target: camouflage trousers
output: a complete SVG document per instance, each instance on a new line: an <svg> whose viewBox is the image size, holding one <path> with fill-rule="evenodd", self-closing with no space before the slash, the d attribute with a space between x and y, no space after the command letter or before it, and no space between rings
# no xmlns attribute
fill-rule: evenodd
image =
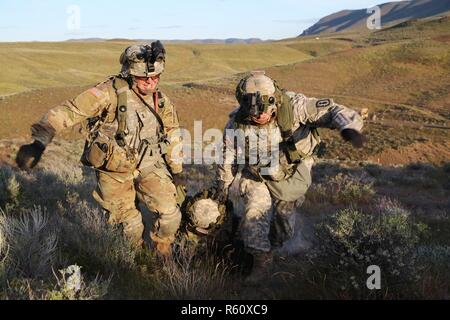
<svg viewBox="0 0 450 320"><path fill-rule="evenodd" d="M295 201L285 201L275 198L271 193L266 183L253 176L251 173L244 170L240 183L240 193L244 200L245 212L241 221L239 233L242 240L247 251L251 253L258 252L269 252L274 248L282 246L284 242L292 238L294 234L297 211L301 206L305 199L305 195L311 183L310 172L310 168L304 167L303 173L308 176L301 180L297 180L296 187L299 195ZM304 183L298 183L298 181L304 181Z"/></svg>
<svg viewBox="0 0 450 320"><path fill-rule="evenodd" d="M97 187L93 194L93 196L100 205L109 213L109 218L108 222L113 225L121 224L125 235L132 243L138 246L143 244L143 238L144 226L141 212L137 208L138 199L146 206L149 211L154 212L157 216L151 235L151 239L156 242L161 242L172 243L181 221L181 213L176 200L176 189L171 178L166 170L158 169L141 175L136 178L129 174L124 174L114 173L114 175L101 172L97 172Z"/></svg>

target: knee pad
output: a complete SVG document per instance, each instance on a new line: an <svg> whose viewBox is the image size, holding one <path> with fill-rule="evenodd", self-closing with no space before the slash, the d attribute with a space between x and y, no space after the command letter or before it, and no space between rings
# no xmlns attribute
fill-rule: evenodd
<svg viewBox="0 0 450 320"><path fill-rule="evenodd" d="M174 209L168 212L160 212L157 220L155 223L155 232L158 237L163 238L172 237L178 230L180 226L181 222L181 212L177 205Z"/></svg>

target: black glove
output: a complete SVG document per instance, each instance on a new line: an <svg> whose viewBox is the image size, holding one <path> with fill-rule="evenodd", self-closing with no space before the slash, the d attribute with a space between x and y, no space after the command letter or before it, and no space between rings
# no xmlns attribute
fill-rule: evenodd
<svg viewBox="0 0 450 320"><path fill-rule="evenodd" d="M351 142L354 147L357 148L362 148L364 143L366 142L366 137L362 134L355 130L351 129L346 129L341 132L341 135L345 141L347 141Z"/></svg>
<svg viewBox="0 0 450 320"><path fill-rule="evenodd" d="M46 147L39 141L36 140L31 144L21 146L16 156L16 162L19 168L23 170L30 169L34 168L40 160L43 153Z"/></svg>
<svg viewBox="0 0 450 320"><path fill-rule="evenodd" d="M186 183L185 182L185 178L183 173L178 173L176 174L172 174L173 181L175 185L176 186L180 186L184 187Z"/></svg>
<svg viewBox="0 0 450 320"><path fill-rule="evenodd" d="M228 200L229 187L225 187L224 182L220 181L215 189L213 193L212 199L216 201L220 204L226 204Z"/></svg>

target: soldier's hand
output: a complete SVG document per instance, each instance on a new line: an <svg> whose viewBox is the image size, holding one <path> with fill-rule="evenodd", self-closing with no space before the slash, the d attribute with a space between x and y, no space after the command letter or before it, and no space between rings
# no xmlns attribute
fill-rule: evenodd
<svg viewBox="0 0 450 320"><path fill-rule="evenodd" d="M352 129L346 129L341 132L342 138L346 141L347 141L351 142L354 147L357 148L362 148L365 142L366 142L366 138L364 135L357 131Z"/></svg>
<svg viewBox="0 0 450 320"><path fill-rule="evenodd" d="M21 146L16 156L16 162L19 168L23 170L28 169L34 168L40 160L43 153L46 147L39 141L36 140L31 144Z"/></svg>
<svg viewBox="0 0 450 320"><path fill-rule="evenodd" d="M180 173L176 174L172 174L174 184L176 185L174 186L180 186L184 187L186 184L185 178L183 173Z"/></svg>
<svg viewBox="0 0 450 320"><path fill-rule="evenodd" d="M225 186L223 182L219 182L216 188L215 189L212 199L216 201L220 204L226 204L228 200L229 188Z"/></svg>

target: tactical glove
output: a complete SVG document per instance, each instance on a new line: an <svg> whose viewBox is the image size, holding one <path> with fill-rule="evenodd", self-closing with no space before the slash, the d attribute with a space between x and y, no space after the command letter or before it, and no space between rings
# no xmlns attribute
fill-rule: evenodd
<svg viewBox="0 0 450 320"><path fill-rule="evenodd" d="M346 129L341 132L342 138L346 141L347 141L351 142L354 147L357 148L362 148L364 143L366 142L366 137L362 134L355 130L351 129Z"/></svg>
<svg viewBox="0 0 450 320"><path fill-rule="evenodd" d="M43 153L46 147L39 141L36 140L31 144L21 146L16 156L16 162L19 168L23 170L30 169L34 168L40 160Z"/></svg>

